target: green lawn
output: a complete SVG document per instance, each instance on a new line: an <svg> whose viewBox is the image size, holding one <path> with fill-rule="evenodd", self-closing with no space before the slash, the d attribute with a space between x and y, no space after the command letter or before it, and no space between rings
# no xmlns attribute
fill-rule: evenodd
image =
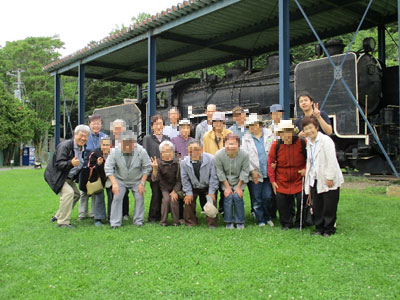
<svg viewBox="0 0 400 300"><path fill-rule="evenodd" d="M206 229L203 214L200 218L201 226L196 228L174 227L163 228L156 224L137 228L126 222L120 230L112 230L107 226L95 228L92 220L77 222L77 207L73 211L72 222L77 225L77 229L56 228L55 224L48 222L58 207L58 198L45 183L42 170L0 171L0 299L238 299L398 299L400 290L400 227L399 217L400 199L385 197L385 187L371 187L361 191L342 190L339 206L337 234L329 238L310 236L311 229L282 231L279 226L272 228L258 228L249 215L249 202L246 202L247 226L244 231L229 231L221 226L215 230ZM145 203L149 204L149 186Z"/></svg>

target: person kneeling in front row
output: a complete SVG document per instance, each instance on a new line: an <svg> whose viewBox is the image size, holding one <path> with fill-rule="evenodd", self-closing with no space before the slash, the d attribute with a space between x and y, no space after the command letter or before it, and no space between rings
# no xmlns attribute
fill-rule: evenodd
<svg viewBox="0 0 400 300"><path fill-rule="evenodd" d="M244 229L245 218L244 209L243 192L249 176L249 155L244 151L240 149L240 137L230 132L224 139L224 147L215 154L215 162L217 169L217 175L220 182L221 182L225 197L224 204L224 219L227 229L233 229L234 227L233 223L235 223L238 229Z"/></svg>
<svg viewBox="0 0 400 300"><path fill-rule="evenodd" d="M126 189L132 190L135 200L135 204L133 220L133 224L137 226L142 226L144 221L144 197L146 180L152 169L150 158L144 148L135 142L135 137L132 131L127 131L122 134L121 147L112 149L105 165L105 171L112 184L112 191L114 195L111 210L110 222L111 228L117 228L121 226L122 220L122 204Z"/></svg>

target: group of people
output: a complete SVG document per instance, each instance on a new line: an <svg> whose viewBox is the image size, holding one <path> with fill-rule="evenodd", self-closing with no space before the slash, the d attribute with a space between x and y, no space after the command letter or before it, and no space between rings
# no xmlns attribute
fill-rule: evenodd
<svg viewBox="0 0 400 300"><path fill-rule="evenodd" d="M111 125L111 138L101 132L102 121L99 115L92 115L89 119L89 126L79 124L75 129L73 139L60 142L45 172L45 179L54 192L60 195L59 209L51 219L59 227L73 227L70 223L70 215L75 204L79 201L79 220L92 215L96 226L103 226L107 219L113 229L121 227L123 219L129 219L129 189L134 197L133 225L142 226L145 221L144 196L146 192L146 182L150 181L151 197L147 222L159 222L161 226L168 226L170 212L173 226L185 225L190 227L198 225L196 203L198 199L208 227L216 228L219 215L223 216L226 229L245 229L244 189L248 187L251 203L251 212L260 227L268 225L273 227L277 212L283 230L304 226L304 205L312 202L316 235L330 236L336 232L336 217L340 186L344 180L336 157L335 146L331 138L332 128L327 114L320 110L309 94L301 94L297 100L304 113L294 124L291 120L283 120L283 108L277 103L270 107L271 126L266 127L261 117L256 114L247 115L244 109L239 106L232 109L234 124L227 129L225 114L217 110L216 104L207 104L206 119L197 125L194 138L190 137L192 123L186 119L181 119L178 108L171 108L168 114L169 125L165 127L163 117L158 113L151 117L151 134L145 136L142 145L138 144L135 132L130 131L123 120L115 120ZM87 210L90 194L92 199L92 211ZM108 207L106 215L105 193L108 199ZM93 192L94 185L98 189ZM74 183L79 182L79 188Z"/></svg>

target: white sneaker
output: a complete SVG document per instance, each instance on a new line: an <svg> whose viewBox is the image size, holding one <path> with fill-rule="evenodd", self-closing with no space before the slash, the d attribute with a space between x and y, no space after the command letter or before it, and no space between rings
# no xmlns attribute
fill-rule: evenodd
<svg viewBox="0 0 400 300"><path fill-rule="evenodd" d="M267 225L264 223L259 223L258 226L261 227L265 227Z"/></svg>
<svg viewBox="0 0 400 300"><path fill-rule="evenodd" d="M226 225L226 229L230 229L230 230L234 229L234 227L233 223L227 223Z"/></svg>
<svg viewBox="0 0 400 300"><path fill-rule="evenodd" d="M243 224L237 224L236 227L238 230L243 230L245 227L245 225Z"/></svg>
<svg viewBox="0 0 400 300"><path fill-rule="evenodd" d="M129 219L129 217L130 216L127 215L123 216L123 220L126 221L130 220Z"/></svg>
<svg viewBox="0 0 400 300"><path fill-rule="evenodd" d="M270 220L266 223L271 227L274 227L274 222L273 224L272 220Z"/></svg>

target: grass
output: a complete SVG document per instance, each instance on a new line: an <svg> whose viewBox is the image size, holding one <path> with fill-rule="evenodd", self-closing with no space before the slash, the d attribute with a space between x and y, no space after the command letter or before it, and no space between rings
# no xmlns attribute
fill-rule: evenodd
<svg viewBox="0 0 400 300"><path fill-rule="evenodd" d="M384 299L398 299L400 288L400 226L398 221L399 199L386 197L382 187L370 187L363 191L342 190L338 215L338 233L330 238L310 236L311 229L283 231L277 226L273 228L258 228L249 215L249 204L246 200L247 226L244 231L227 231L222 226L215 230L207 230L203 214L200 218L201 226L196 228L174 227L163 228L155 224L137 228L126 222L120 230L110 230L108 226L95 228L92 220L77 222L77 208L73 210L72 221L79 226L75 229L60 229L48 221L58 207L58 197L54 195L43 180L43 170L13 170L0 172L0 299L179 299ZM150 190L147 186L146 206L148 206Z"/></svg>

